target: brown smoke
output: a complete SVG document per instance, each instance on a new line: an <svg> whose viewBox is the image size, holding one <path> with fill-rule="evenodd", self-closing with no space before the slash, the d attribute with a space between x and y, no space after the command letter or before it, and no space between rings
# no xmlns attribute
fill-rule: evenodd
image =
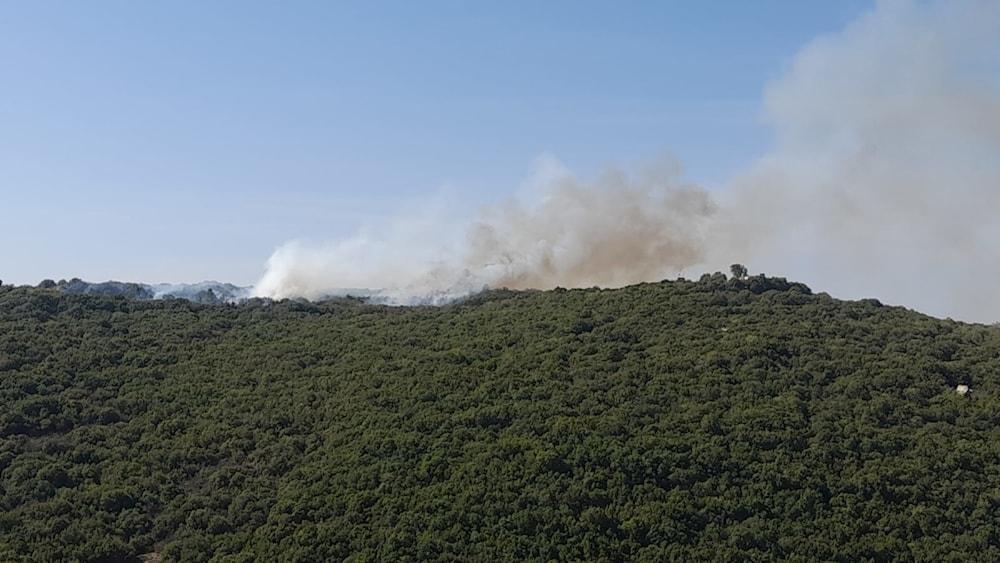
<svg viewBox="0 0 1000 563"><path fill-rule="evenodd" d="M658 173L647 173L634 177L621 170L611 171L594 183L582 182L568 175L553 180L543 187L538 202L526 204L513 200L489 210L470 228L468 252L463 261L468 270L483 273L489 285L516 288L535 288L599 286L618 286L671 276L704 261L703 229L716 207L703 189L679 183L677 168L660 167Z"/></svg>
<svg viewBox="0 0 1000 563"><path fill-rule="evenodd" d="M716 207L705 190L680 182L680 166L666 157L634 173L612 169L593 182L579 180L551 159L544 161L526 193L483 209L477 218L464 226L447 229L447 234L436 229L449 220L394 221L386 228L366 231L346 240L318 247L292 243L279 249L270 259L267 273L256 288L256 294L274 297L316 297L347 292L346 288L366 288L391 301L403 303L443 301L488 287L531 288L618 286L672 276L705 260L704 230ZM440 241L454 239L458 230L461 244L451 248Z"/></svg>

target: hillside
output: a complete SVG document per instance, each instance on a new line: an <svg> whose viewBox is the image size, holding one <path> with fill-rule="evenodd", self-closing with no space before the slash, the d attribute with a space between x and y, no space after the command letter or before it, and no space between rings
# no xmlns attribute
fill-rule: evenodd
<svg viewBox="0 0 1000 563"><path fill-rule="evenodd" d="M97 283L87 282L76 277L68 281L64 280L57 282L50 280L43 280L38 287L44 289L54 289L64 293L107 296L118 296L141 300L178 298L205 304L217 304L242 300L250 296L252 287L240 287L232 284L209 281L191 284L177 284L163 283L153 284L110 281Z"/></svg>
<svg viewBox="0 0 1000 563"><path fill-rule="evenodd" d="M717 275L613 290L495 291L444 307L383 307L344 298L320 303L254 301L209 306L175 299L149 301L22 287L0 288L0 561L92 560L121 561L152 552L180 561L491 560L837 560L1000 561L1000 328L940 320L871 300L846 303L774 277L732 281ZM959 383L972 387L965 397L955 392Z"/></svg>

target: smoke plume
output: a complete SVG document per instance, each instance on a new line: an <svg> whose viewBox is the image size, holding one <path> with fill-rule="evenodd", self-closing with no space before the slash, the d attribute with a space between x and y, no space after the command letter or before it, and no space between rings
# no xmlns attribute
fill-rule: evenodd
<svg viewBox="0 0 1000 563"><path fill-rule="evenodd" d="M715 208L706 191L681 182L679 165L665 158L634 173L612 169L592 183L577 179L551 158L542 161L525 194L485 208L477 218L450 231L462 233L455 237L440 236L441 224L450 224L441 209L424 209L421 221L397 220L380 229L369 229L349 239L326 245L310 246L295 241L279 249L269 260L267 272L256 288L257 295L274 297L316 297L348 293L370 294L393 303L441 302L489 287L529 288L617 286L671 276L704 260L703 231ZM449 247L440 240L459 240L458 246Z"/></svg>
<svg viewBox="0 0 1000 563"><path fill-rule="evenodd" d="M1000 273L1000 225L995 218L1000 205L1000 2L959 0L943 2L884 2L838 34L817 39L801 50L784 76L765 89L764 113L776 136L776 149L736 179L720 197L719 238L710 245L716 257L750 262L755 268L781 272L847 298L874 296L935 314L980 321L1000 321L1000 300L993 298L993 282Z"/></svg>
<svg viewBox="0 0 1000 563"><path fill-rule="evenodd" d="M612 170L595 180L580 179L550 162L540 170L527 194L485 209L468 221L402 220L326 246L292 243L277 250L255 292L270 297L320 297L348 288L371 288L390 302L441 301L487 287L616 286L673 276L683 271L716 270L734 261L808 282L843 298L876 297L936 314L981 321L1000 321L1000 301L991 297L994 282L1000 275L1000 153L1000 1L957 0L936 2L884 1L840 32L814 40L798 53L783 75L765 88L763 112L776 138L772 150L722 189L710 193L684 182L678 166L669 162L635 172Z"/></svg>

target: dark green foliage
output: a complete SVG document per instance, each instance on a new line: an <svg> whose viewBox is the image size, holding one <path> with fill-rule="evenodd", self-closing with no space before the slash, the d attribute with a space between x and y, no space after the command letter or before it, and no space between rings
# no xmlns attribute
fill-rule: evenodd
<svg viewBox="0 0 1000 563"><path fill-rule="evenodd" d="M939 320L873 301L842 302L781 279L758 276L729 280L719 273L696 282L663 282L615 290L495 291L443 308L389 308L344 299L322 303L251 301L241 305L201 305L181 300L141 301L0 286L0 561L124 560L153 550L171 561L489 560L688 561L697 560L1000 561L997 519L1000 497L1000 329ZM957 383L973 388L965 398L954 392Z"/></svg>
<svg viewBox="0 0 1000 563"><path fill-rule="evenodd" d="M732 264L730 267L730 271L733 277L737 279L742 279L747 277L748 273L746 266L739 264Z"/></svg>

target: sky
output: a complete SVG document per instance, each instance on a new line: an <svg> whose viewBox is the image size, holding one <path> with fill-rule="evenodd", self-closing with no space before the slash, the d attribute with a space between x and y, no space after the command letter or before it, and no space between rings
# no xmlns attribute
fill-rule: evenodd
<svg viewBox="0 0 1000 563"><path fill-rule="evenodd" d="M523 184L540 157L553 156L583 176L616 164L668 153L683 163L685 179L712 190L768 152L773 140L761 117L764 86L784 73L798 49L816 37L839 30L872 7L869 2L355 2L73 2L0 0L0 279L7 283L36 283L45 277L180 283L211 279L251 285L261 276L270 253L289 240L324 240L348 235L369 220L418 203L426 194L442 192L471 205L496 201Z"/></svg>

